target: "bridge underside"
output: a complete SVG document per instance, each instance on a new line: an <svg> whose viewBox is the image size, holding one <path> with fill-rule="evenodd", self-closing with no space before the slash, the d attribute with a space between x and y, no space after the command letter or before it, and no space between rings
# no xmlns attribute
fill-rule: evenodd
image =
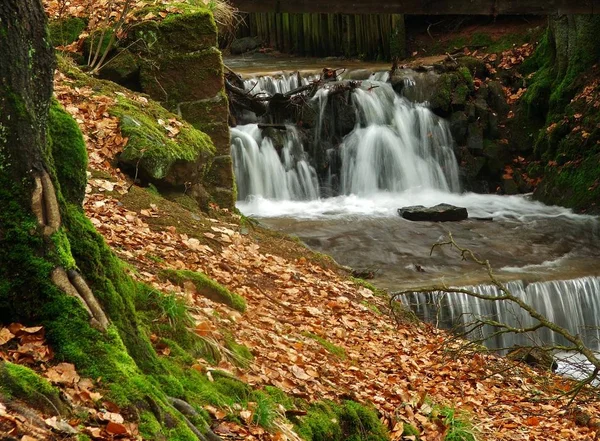
<svg viewBox="0 0 600 441"><path fill-rule="evenodd" d="M600 0L232 0L233 4L243 12L320 13L367 14L379 13L417 15L537 15L570 14L595 14L600 13Z"/></svg>

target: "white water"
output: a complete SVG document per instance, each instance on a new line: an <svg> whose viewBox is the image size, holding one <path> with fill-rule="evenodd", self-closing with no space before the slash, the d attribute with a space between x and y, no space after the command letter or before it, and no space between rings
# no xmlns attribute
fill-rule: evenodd
<svg viewBox="0 0 600 441"><path fill-rule="evenodd" d="M414 104L396 94L388 83L366 81L351 95L357 111L357 123L355 128L344 140L340 148L342 164L341 181L341 193L347 195L372 196L382 192L398 193L407 190L439 190L445 192L455 192L459 190L458 166L452 150L453 143L447 123L436 116L422 104ZM270 139L262 137L256 125L239 126L232 130L232 154L236 173L239 198L244 201L250 196L267 200L273 199L281 201L315 199L319 197L318 186L307 185L314 173L305 154L286 156L286 152L304 150L297 140L297 136L290 128L286 134L296 138L286 140L286 145L277 163L277 154ZM277 79L266 77L256 80L247 80L247 90L270 93L285 91L299 84L296 75ZM325 117L328 89L321 89L313 99L318 103L319 117L314 136L316 144L321 136L321 122ZM291 178L290 169L299 179ZM288 143L295 147L287 148Z"/></svg>
<svg viewBox="0 0 600 441"><path fill-rule="evenodd" d="M308 164L306 155L300 142L296 130L291 126L286 129L286 141L280 156L276 151L271 139L262 137L256 123L231 129L232 143L231 151L233 159L239 198L244 199L252 195L261 195L266 198L274 200L309 200L316 199L320 193L315 169Z"/></svg>
<svg viewBox="0 0 600 441"><path fill-rule="evenodd" d="M575 214L569 209L541 204L525 196L506 196L459 193L458 170L452 151L453 144L446 122L436 117L426 108L427 86L431 73L407 76L403 94L420 105L394 93L388 84L377 82L374 75L351 95L357 110L357 125L341 145L342 172L339 196L320 199L317 184L298 192L290 190L288 173L302 175L284 151L278 156L271 141L260 136L256 125L234 129L232 150L239 187L245 188L237 205L244 214L258 217L272 227L294 234L321 252L331 253L339 262L358 268L371 266L380 271L373 283L393 290L408 283L418 285L443 282L455 286L480 283L486 276L476 274L473 268L450 253L439 251L431 256L429 252L432 244L446 238L450 230L457 241L489 259L503 279L526 278L533 280L563 278L568 280L535 283L509 282L508 288L556 323L582 335L592 348L600 349L600 275L596 263L600 257L600 226L597 218ZM432 294L406 297L424 319L446 327L463 326L478 316L492 318L516 327L530 326L535 322L516 307L504 302L489 302L459 294L444 296L438 315L439 299ZM466 207L472 218L493 218L493 222L469 221L448 225L409 222L399 218L397 208L413 205L432 206L443 203ZM505 334L496 338L488 345L499 348L521 345L564 343L561 339L547 331L541 331L531 336ZM319 121L329 118L326 111L328 92L321 89L314 98L318 103ZM270 93L294 87L288 76L272 87L270 80L259 87ZM559 371L577 376L573 361L559 362ZM477 285L473 290L490 295L498 294L491 286ZM306 153L295 155L314 178ZM321 139L322 124L317 124L313 140ZM489 325L479 332L489 336L495 331ZM302 181L314 183L313 178Z"/></svg>
<svg viewBox="0 0 600 441"><path fill-rule="evenodd" d="M532 283L527 285L520 281L506 283L507 290L532 307L552 322L567 329L575 335L579 334L587 346L600 351L600 318L597 313L600 309L600 277L585 277L580 279ZM537 324L537 320L531 317L514 303L502 301L492 301L481 299L462 293L434 293L415 293L403 296L403 302L408 305L425 320L449 327L462 329L470 327L474 321L480 318L494 320L516 328L529 328ZM531 333L519 334L507 333L496 335L485 343L491 348L509 348L515 345L531 346L558 345L572 345L562 337L546 328ZM488 285L479 285L467 288L474 293L498 298L500 294L496 287ZM485 325L474 337L491 335L498 329Z"/></svg>

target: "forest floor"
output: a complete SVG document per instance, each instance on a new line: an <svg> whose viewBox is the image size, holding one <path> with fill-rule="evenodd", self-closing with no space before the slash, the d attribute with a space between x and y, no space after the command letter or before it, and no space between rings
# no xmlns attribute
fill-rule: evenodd
<svg viewBox="0 0 600 441"><path fill-rule="evenodd" d="M106 112L116 97L100 95L90 87L75 86L63 73L56 73L55 95L79 124L87 144L89 159L89 181L84 205L87 215L117 255L129 264L131 276L164 292L175 293L187 306L196 323L190 331L222 343L227 331L252 351L253 359L245 369L224 358L217 367L256 387L273 385L293 396L313 401L323 399L350 399L375 405L390 430L391 440L415 439L402 436L404 424L412 424L419 429L421 440L443 440L451 428L451 420L437 417L439 406L446 406L473 423L472 429L478 440L594 440L600 436L599 420L581 417L600 414L600 404L592 402L593 393L584 390L576 406L566 407L575 383L553 374L535 370L465 345L464 341L434 327L408 319L396 321L385 296L358 283L328 258L311 252L298 242L262 228L236 213L213 206L208 214L165 198L150 188L137 187L111 161L126 141L119 132L118 121ZM48 360L43 375L78 401L87 402L90 394L99 394L68 365L54 365L39 329L24 331L17 326L0 330L0 358L27 364L32 352ZM168 268L201 271L247 300L247 310L243 314L202 297L193 286L180 287L161 280L157 274ZM252 424L251 409L208 409L215 419L214 432L233 439L283 440L288 432L278 427L269 432ZM0 403L0 432L12 424L28 425L28 419ZM125 436L115 424L124 427L133 440L136 427L106 414L104 421L114 425L108 435ZM23 441L53 436L32 429L31 437L23 436ZM196 365L210 376L210 363L199 358ZM227 422L225 415L239 413L240 423ZM9 345L19 339L19 350Z"/></svg>

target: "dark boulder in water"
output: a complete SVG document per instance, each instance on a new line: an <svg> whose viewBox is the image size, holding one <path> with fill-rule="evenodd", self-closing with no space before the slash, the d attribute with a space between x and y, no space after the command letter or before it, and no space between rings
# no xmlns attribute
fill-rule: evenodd
<svg viewBox="0 0 600 441"><path fill-rule="evenodd" d="M552 370L554 372L558 368L558 364L554 359L550 352L542 347L528 347L524 346L522 347L516 347L507 354L507 358L511 360L525 363L531 366Z"/></svg>
<svg viewBox="0 0 600 441"><path fill-rule="evenodd" d="M460 221L468 218L468 213L466 208L453 206L448 204L439 204L433 207L413 206L405 207L398 209L398 214L405 219L412 221L422 221L439 222Z"/></svg>

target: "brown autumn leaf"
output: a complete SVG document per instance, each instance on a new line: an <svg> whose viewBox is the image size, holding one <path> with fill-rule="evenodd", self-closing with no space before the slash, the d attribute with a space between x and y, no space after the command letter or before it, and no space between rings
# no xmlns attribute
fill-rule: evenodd
<svg viewBox="0 0 600 441"><path fill-rule="evenodd" d="M45 374L48 379L53 383L68 384L73 384L78 382L80 378L75 369L74 365L70 363L61 363L57 365L52 367L47 370Z"/></svg>
<svg viewBox="0 0 600 441"><path fill-rule="evenodd" d="M113 435L120 435L127 434L128 432L127 427L123 424L110 421L106 426L105 430L110 434Z"/></svg>
<svg viewBox="0 0 600 441"><path fill-rule="evenodd" d="M0 330L0 346L1 346L12 340L16 336L7 328L3 328L1 329Z"/></svg>

